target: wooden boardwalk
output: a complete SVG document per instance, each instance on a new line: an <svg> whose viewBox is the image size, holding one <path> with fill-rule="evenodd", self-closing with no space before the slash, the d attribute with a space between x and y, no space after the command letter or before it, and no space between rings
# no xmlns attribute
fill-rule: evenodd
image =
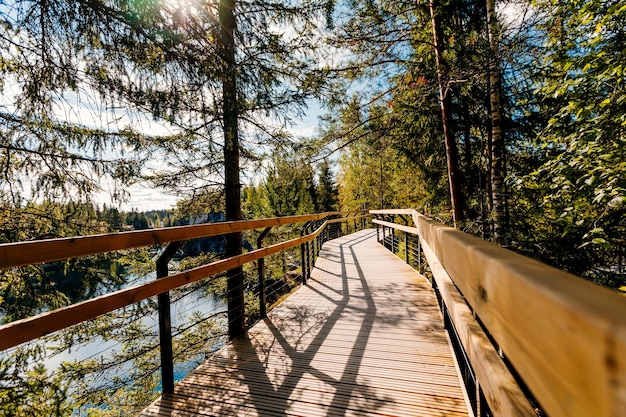
<svg viewBox="0 0 626 417"><path fill-rule="evenodd" d="M141 416L186 416L199 415L222 416L244 415L248 416L362 416L366 415L407 416L468 416L466 404L434 294L426 280L376 242L375 232L370 229L327 242L320 255L308 286L302 287L241 338L222 348L176 386L174 394L157 400L142 412Z"/></svg>

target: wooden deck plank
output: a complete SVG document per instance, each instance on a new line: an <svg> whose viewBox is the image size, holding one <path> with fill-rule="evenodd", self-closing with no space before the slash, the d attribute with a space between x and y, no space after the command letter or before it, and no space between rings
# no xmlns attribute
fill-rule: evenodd
<svg viewBox="0 0 626 417"><path fill-rule="evenodd" d="M402 397L404 392L410 394L416 389L421 393L453 398L463 398L458 391L458 387L448 381L449 386L430 379L421 381L413 379L409 380L398 379L392 375L376 376L370 376L360 375L359 379L367 380L373 385L381 389L395 391L395 395ZM196 384L205 387L228 389L235 387L242 383L241 381L232 379L231 375L227 375L218 373L210 374L196 374L195 377L185 379L181 384ZM301 379L313 383L319 379L311 374L304 372ZM283 381L283 385L292 387L296 387L294 381Z"/></svg>
<svg viewBox="0 0 626 417"><path fill-rule="evenodd" d="M376 243L373 231L367 230L327 242L320 255L308 286L302 287L250 330L247 335L230 343L214 354L176 386L175 394L157 400L142 412L141 416L157 417L202 415L299 416L468 416L466 404L434 294L424 278Z"/></svg>

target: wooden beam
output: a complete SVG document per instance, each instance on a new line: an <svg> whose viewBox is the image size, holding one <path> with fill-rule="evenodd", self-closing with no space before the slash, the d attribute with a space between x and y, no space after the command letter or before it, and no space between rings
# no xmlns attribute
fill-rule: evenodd
<svg viewBox="0 0 626 417"><path fill-rule="evenodd" d="M492 343L484 332L458 290L427 244L423 243L422 247L441 295L445 303L455 328L482 389L488 404L494 415L516 417L536 417L536 413L531 406L522 390L501 358Z"/></svg>
<svg viewBox="0 0 626 417"><path fill-rule="evenodd" d="M441 224L413 211L412 216L424 243L428 244L445 270L496 341L540 404L551 417L566 417L587 416L610 417L626 415L626 299L618 294L580 278Z"/></svg>
<svg viewBox="0 0 626 417"><path fill-rule="evenodd" d="M3 244L0 245L0 269L39 263L49 262L95 254L178 241L221 235L255 229L299 223L312 220L320 220L330 215L343 214L348 212L328 212L319 214L292 216L254 220L230 221L199 225L185 226L108 234L85 236Z"/></svg>

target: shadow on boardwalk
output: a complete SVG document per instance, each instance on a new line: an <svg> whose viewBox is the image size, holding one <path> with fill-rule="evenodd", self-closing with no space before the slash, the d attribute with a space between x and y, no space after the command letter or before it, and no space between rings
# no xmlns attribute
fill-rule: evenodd
<svg viewBox="0 0 626 417"><path fill-rule="evenodd" d="M174 395L161 398L141 413L148 416L199 415L305 416L350 415L467 416L465 404L435 298L428 284L422 277L376 243L374 231L367 230L327 242L324 246L308 286L300 289L249 331L247 335L234 341L219 351L177 385Z"/></svg>

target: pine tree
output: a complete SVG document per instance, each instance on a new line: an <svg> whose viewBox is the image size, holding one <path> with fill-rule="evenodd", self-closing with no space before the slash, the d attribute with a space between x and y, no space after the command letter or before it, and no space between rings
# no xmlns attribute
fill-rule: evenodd
<svg viewBox="0 0 626 417"><path fill-rule="evenodd" d="M327 161L324 161L320 164L319 169L318 182L315 190L316 200L316 208L318 212L325 212L337 210L337 203L338 191L330 165Z"/></svg>
<svg viewBox="0 0 626 417"><path fill-rule="evenodd" d="M272 165L267 172L266 178L261 188L267 200L267 216L285 216L301 214L310 214L315 212L316 193L312 167L303 159L283 148L279 155L273 158Z"/></svg>

